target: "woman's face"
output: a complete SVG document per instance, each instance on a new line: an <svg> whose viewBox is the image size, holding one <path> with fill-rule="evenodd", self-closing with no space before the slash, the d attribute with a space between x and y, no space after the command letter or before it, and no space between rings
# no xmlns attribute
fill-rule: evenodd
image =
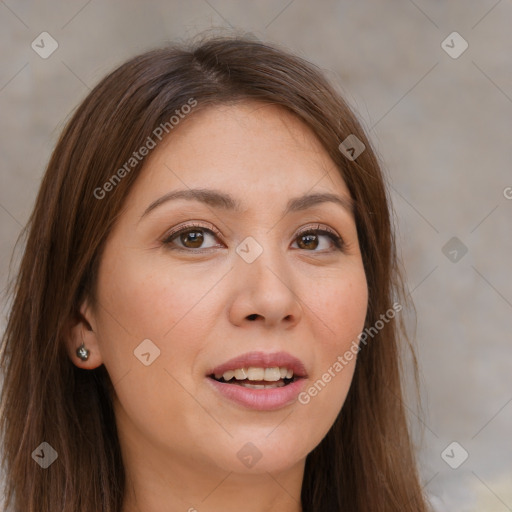
<svg viewBox="0 0 512 512"><path fill-rule="evenodd" d="M301 466L307 454L323 439L342 407L353 376L355 358L341 365L340 359L354 344L363 328L367 307L367 285L348 190L335 165L308 127L281 107L246 102L233 106L210 107L182 121L151 154L133 188L103 253L98 276L97 309L83 308L93 330L83 339L94 355L84 366L104 363L115 387L114 407L125 462L163 468L177 463L182 468L238 473L278 471ZM324 200L317 194L334 194L340 201Z"/></svg>

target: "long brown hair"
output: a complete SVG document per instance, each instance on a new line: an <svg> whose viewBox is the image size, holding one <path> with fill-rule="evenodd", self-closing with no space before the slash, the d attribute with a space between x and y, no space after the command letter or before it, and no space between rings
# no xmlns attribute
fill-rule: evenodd
<svg viewBox="0 0 512 512"><path fill-rule="evenodd" d="M399 296L406 300L397 261L389 199L379 162L360 124L338 92L314 65L275 45L264 44L248 36L208 36L194 42L157 48L127 61L103 79L84 100L66 125L48 164L31 217L23 233L27 242L13 286L11 310L2 342L1 367L4 374L0 423L4 455L6 504L15 512L120 512L125 492L125 476L111 401L113 387L104 365L89 371L74 366L63 347L71 319L76 318L83 298L94 301L97 270L105 241L144 162L127 171L105 198L98 200L98 191L155 130L193 97L197 103L194 110L250 99L283 106L311 127L338 168L356 204L356 224L369 291L366 326L373 326ZM427 505L420 486L404 410L399 358L402 323L388 321L359 353L353 381L340 415L324 439L307 457L301 497L304 512L367 512L427 511ZM58 461L45 470L33 461L33 451L45 441L58 451ZM354 161L340 151L339 144L353 134L367 147Z"/></svg>

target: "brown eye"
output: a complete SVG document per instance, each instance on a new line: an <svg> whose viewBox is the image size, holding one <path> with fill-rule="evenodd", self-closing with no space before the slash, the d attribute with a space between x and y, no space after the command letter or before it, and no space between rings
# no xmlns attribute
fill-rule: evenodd
<svg viewBox="0 0 512 512"><path fill-rule="evenodd" d="M299 249L315 252L325 252L322 250L315 250L321 245L321 241L323 237L329 238L331 242L331 246L323 247L323 249L331 250L333 245L338 250L343 250L344 244L342 238L335 233L325 229L320 229L308 229L300 233L296 238Z"/></svg>
<svg viewBox="0 0 512 512"><path fill-rule="evenodd" d="M220 247L220 245L215 243L219 240L217 233L213 230L200 225L189 225L172 232L162 241L163 245L170 249L188 252L202 252L197 249L210 249L216 247ZM295 239L299 249L311 252L331 252L333 249L343 251L345 244L341 237L329 230L318 227L306 229L297 235ZM206 246L209 237L214 243ZM322 241L326 238L330 240L330 244Z"/></svg>
<svg viewBox="0 0 512 512"><path fill-rule="evenodd" d="M301 249L315 249L319 246L318 238L316 234L302 234L304 235L300 235L299 240L300 240L299 244L298 244ZM302 248L301 244L303 244Z"/></svg>
<svg viewBox="0 0 512 512"><path fill-rule="evenodd" d="M215 242L217 239L216 233L211 230L202 226L187 226L182 229L171 233L161 242L170 249L186 250L201 249L208 249L213 247L216 245L203 246L209 237Z"/></svg>
<svg viewBox="0 0 512 512"><path fill-rule="evenodd" d="M200 247L204 240L204 235L200 232L202 231L195 230L191 231L187 231L180 234L179 237L181 242L185 247L196 248Z"/></svg>

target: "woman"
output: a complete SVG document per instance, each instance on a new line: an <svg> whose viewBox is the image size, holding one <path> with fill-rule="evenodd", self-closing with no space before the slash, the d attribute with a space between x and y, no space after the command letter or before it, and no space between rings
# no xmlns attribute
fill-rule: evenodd
<svg viewBox="0 0 512 512"><path fill-rule="evenodd" d="M7 497L15 512L126 512L244 510L315 511L426 511L406 424L399 370L400 312L405 296L398 272L387 195L378 162L358 121L338 94L314 66L281 49L244 37L213 37L192 45L160 48L131 59L102 80L79 107L67 125L49 162L28 228L28 235L2 349L3 388L1 417Z"/></svg>

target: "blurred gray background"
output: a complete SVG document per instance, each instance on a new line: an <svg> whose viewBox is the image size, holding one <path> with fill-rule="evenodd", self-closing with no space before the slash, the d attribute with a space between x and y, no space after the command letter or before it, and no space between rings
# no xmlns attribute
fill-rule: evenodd
<svg viewBox="0 0 512 512"><path fill-rule="evenodd" d="M512 343L512 282L510 271L512 248L512 0L449 1L431 0L346 1L266 0L117 1L81 0L44 2L0 0L0 110L1 179L0 202L0 287L6 286L12 250L21 227L27 222L48 158L66 119L91 88L111 69L133 55L170 40L184 39L212 26L251 32L262 40L279 43L320 66L352 105L370 136L385 169L396 214L399 244L410 293L417 310L416 342L421 370L424 411L421 420L410 396L411 423L417 433L423 484L438 512L503 512L512 510ZM9 306L4 301L0 326L3 331Z"/></svg>

